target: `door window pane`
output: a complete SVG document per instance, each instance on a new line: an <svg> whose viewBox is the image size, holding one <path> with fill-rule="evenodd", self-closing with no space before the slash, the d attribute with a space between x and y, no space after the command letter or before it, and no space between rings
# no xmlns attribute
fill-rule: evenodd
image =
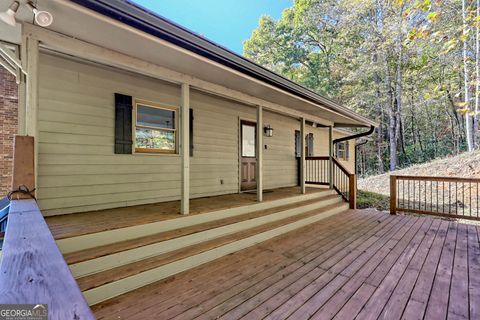
<svg viewBox="0 0 480 320"><path fill-rule="evenodd" d="M255 126L242 124L242 156L245 157L254 157L256 156L255 149Z"/></svg>

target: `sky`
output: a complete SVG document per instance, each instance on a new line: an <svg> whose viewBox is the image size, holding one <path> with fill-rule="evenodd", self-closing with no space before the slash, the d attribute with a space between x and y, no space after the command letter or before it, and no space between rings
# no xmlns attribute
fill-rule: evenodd
<svg viewBox="0 0 480 320"><path fill-rule="evenodd" d="M150 0L133 0L138 4L191 30L223 46L240 54L243 52L243 41L249 38L252 32L258 25L259 18L263 15L269 15L276 19L280 17L283 9L293 6L293 0L158 0L154 1Z"/></svg>

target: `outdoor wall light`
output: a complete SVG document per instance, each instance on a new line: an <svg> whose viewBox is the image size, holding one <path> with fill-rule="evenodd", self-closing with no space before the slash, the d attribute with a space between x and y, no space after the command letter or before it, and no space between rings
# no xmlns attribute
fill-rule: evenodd
<svg viewBox="0 0 480 320"><path fill-rule="evenodd" d="M53 22L53 18L52 14L46 11L39 11L31 2L27 2L27 6L34 14L35 21L38 25L42 27L46 27L50 26Z"/></svg>
<svg viewBox="0 0 480 320"><path fill-rule="evenodd" d="M15 16L16 12L17 12L20 5L18 1L14 1L5 12L0 12L0 20L11 26L15 26L16 25L16 21Z"/></svg>
<svg viewBox="0 0 480 320"><path fill-rule="evenodd" d="M268 126L264 127L264 132L267 137L272 137L273 135L273 129L270 125L266 125Z"/></svg>

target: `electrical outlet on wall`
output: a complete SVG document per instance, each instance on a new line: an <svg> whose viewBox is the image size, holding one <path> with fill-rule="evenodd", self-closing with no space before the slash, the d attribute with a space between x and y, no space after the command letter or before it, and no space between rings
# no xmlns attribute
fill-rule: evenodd
<svg viewBox="0 0 480 320"><path fill-rule="evenodd" d="M222 179L220 179L220 184L223 185L224 184L224 180Z"/></svg>

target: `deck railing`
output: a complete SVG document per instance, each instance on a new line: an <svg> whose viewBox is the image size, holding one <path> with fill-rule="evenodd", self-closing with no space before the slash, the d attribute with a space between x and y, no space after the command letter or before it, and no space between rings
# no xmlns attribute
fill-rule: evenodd
<svg viewBox="0 0 480 320"><path fill-rule="evenodd" d="M340 163L334 158L332 158L333 165L332 166L332 184L333 188L345 201L349 202L351 210L356 208L356 179L355 174L351 173ZM330 158L327 156L318 156L314 157L305 157L305 179L307 184L330 185Z"/></svg>
<svg viewBox="0 0 480 320"><path fill-rule="evenodd" d="M67 265L34 199L30 200L15 200L11 202L9 218L4 241L2 258L0 262L0 304L47 304L48 319L57 319L62 320L67 319L95 319Z"/></svg>
<svg viewBox="0 0 480 320"><path fill-rule="evenodd" d="M480 179L470 178L448 177L403 176L390 175L390 210L393 215L398 211L457 218L461 218L475 220L480 220L479 200L480 192Z"/></svg>

